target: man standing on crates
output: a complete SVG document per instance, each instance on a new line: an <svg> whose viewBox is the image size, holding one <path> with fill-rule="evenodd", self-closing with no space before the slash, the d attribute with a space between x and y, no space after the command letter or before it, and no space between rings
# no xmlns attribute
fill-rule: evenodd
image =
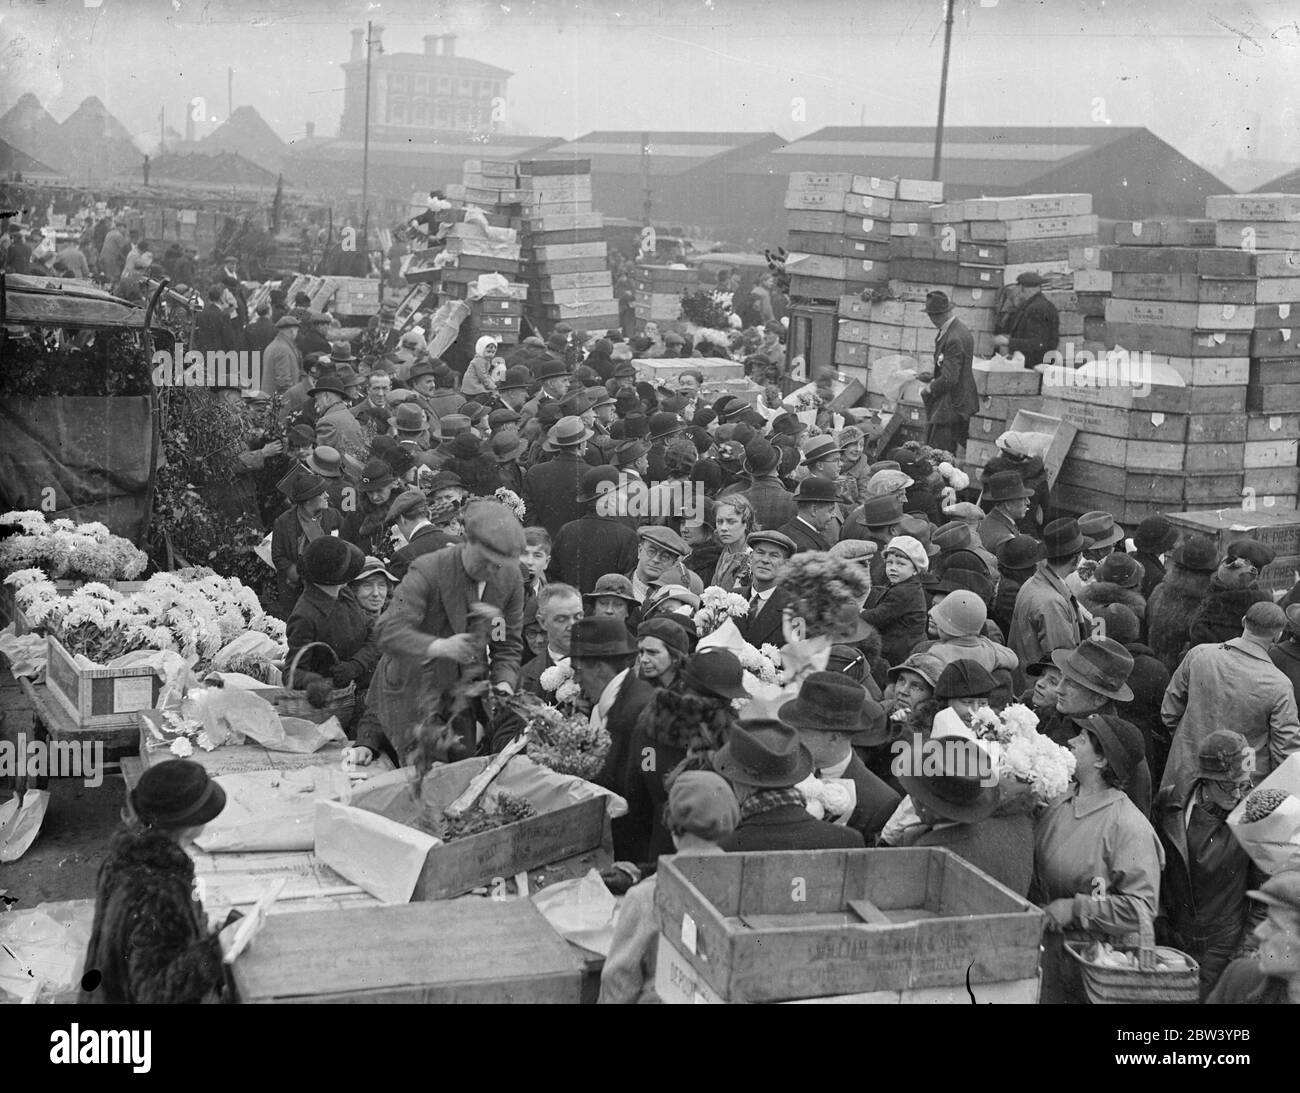
<svg viewBox="0 0 1300 1093"><path fill-rule="evenodd" d="M926 444L956 456L958 447L966 444L970 419L978 410L979 400L972 372L974 341L970 330L957 318L947 295L939 290L927 293L925 311L938 331L935 344L933 373L920 375L926 382L921 391L927 414Z"/></svg>

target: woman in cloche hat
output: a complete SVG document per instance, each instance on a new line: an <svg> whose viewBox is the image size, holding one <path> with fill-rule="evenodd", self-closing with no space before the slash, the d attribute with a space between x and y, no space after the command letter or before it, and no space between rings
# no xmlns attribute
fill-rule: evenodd
<svg viewBox="0 0 1300 1093"><path fill-rule="evenodd" d="M170 758L147 769L129 795L123 826L114 836L98 872L94 916L84 966L81 1002L108 1004L182 1004L234 1000L223 957L233 942L236 927L229 921L219 934L210 931L201 903L195 898L195 866L185 848L203 833L204 826L224 810L226 793L197 762Z"/></svg>

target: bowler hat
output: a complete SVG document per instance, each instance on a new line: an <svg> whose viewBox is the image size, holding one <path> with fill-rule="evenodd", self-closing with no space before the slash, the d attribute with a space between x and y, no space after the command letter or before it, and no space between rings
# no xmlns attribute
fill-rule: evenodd
<svg viewBox="0 0 1300 1093"><path fill-rule="evenodd" d="M997 687L996 682L987 670L977 661L959 658L946 666L936 682L934 697L941 700L953 698L984 697L992 693Z"/></svg>
<svg viewBox="0 0 1300 1093"><path fill-rule="evenodd" d="M1119 702L1132 702L1134 695L1126 682L1134 666L1134 658L1121 644L1109 638L1089 637L1073 649L1055 649L1052 654L1053 663L1061 670L1064 676L1091 691Z"/></svg>
<svg viewBox="0 0 1300 1093"><path fill-rule="evenodd" d="M1157 514L1143 519L1139 524L1134 535L1134 544L1137 551L1157 555L1167 552L1176 544L1180 532L1166 517Z"/></svg>
<svg viewBox="0 0 1300 1093"><path fill-rule="evenodd" d="M1125 719L1114 715L1094 714L1085 718L1074 718L1075 723L1095 737L1115 779L1121 788L1127 785L1133 774L1145 758L1145 744L1140 730Z"/></svg>
<svg viewBox="0 0 1300 1093"><path fill-rule="evenodd" d="M899 775L899 783L911 798L941 819L961 823L976 823L991 816L1001 801L996 784L989 784L992 773L992 761L978 743L960 738L937 741L933 739L927 745L915 740L911 746L908 769L914 773ZM939 772L928 773L926 747L936 750L941 761Z"/></svg>
<svg viewBox="0 0 1300 1093"><path fill-rule="evenodd" d="M796 697L784 703L778 710L779 720L801 731L805 730L850 733L860 731L862 713L866 692L862 685L839 673L821 671L811 673L803 679Z"/></svg>
<svg viewBox="0 0 1300 1093"><path fill-rule="evenodd" d="M745 448L744 467L751 475L758 476L770 474L777 468L779 461L779 455L774 446L765 440L756 439L751 441Z"/></svg>
<svg viewBox="0 0 1300 1093"><path fill-rule="evenodd" d="M806 779L813 769L814 763L811 752L800 742L794 729L773 718L742 720L731 728L726 744L713 755L712 763L715 771L732 783L759 788L780 788L794 786Z"/></svg>
<svg viewBox="0 0 1300 1093"><path fill-rule="evenodd" d="M951 310L952 306L948 296L940 291L932 291L927 293L924 308L927 315L938 315L945 314Z"/></svg>
<svg viewBox="0 0 1300 1093"><path fill-rule="evenodd" d="M873 498L863 505L859 519L862 524L869 529L883 528L899 523L904 515L901 502L892 494Z"/></svg>
<svg viewBox="0 0 1300 1093"><path fill-rule="evenodd" d="M1066 517L1055 520L1046 525L1043 532L1044 552L1046 558L1052 560L1069 557L1085 548L1088 541L1080 532L1079 524L1075 519Z"/></svg>
<svg viewBox="0 0 1300 1093"><path fill-rule="evenodd" d="M428 418L424 410L420 406L410 403L401 403L394 412L394 420L396 428L399 433L417 434L424 431L428 426Z"/></svg>
<svg viewBox="0 0 1300 1093"><path fill-rule="evenodd" d="M633 591L631 580L623 574L604 574L598 578L592 590L582 597L587 600L592 600L602 597L614 597L623 599L631 603L640 603Z"/></svg>
<svg viewBox="0 0 1300 1093"><path fill-rule="evenodd" d="M1022 477L1016 471L1007 471L994 474L986 481L984 489L984 500L995 504L1020 499L1027 499L1033 497L1033 491L1026 488Z"/></svg>
<svg viewBox="0 0 1300 1093"><path fill-rule="evenodd" d="M695 652L681 670L681 681L686 687L725 699L747 698L748 694L743 685L744 670L735 653L723 648L709 648Z"/></svg>
<svg viewBox="0 0 1300 1093"><path fill-rule="evenodd" d="M343 459L341 453L332 447L323 445L315 447L307 459L306 465L311 472L325 478L337 478L342 476Z"/></svg>
<svg viewBox="0 0 1300 1093"><path fill-rule="evenodd" d="M638 650L622 619L607 617L584 617L575 621L570 632L570 658L576 660L590 658L595 659L624 657L634 655Z"/></svg>
<svg viewBox="0 0 1300 1093"><path fill-rule="evenodd" d="M1218 551L1214 542L1207 537L1196 535L1188 538L1178 545L1171 555L1176 565L1193 572L1214 572L1218 565Z"/></svg>
<svg viewBox="0 0 1300 1093"><path fill-rule="evenodd" d="M428 499L422 491L410 487L392 499L386 515L386 522L392 522L401 517L409 517L422 514L428 515Z"/></svg>
<svg viewBox="0 0 1300 1093"><path fill-rule="evenodd" d="M562 448L575 447L594 436L592 430L586 427L578 416L567 416L561 418L549 431L546 442L554 448Z"/></svg>
<svg viewBox="0 0 1300 1093"><path fill-rule="evenodd" d="M470 503L465 510L464 521L465 535L467 540L502 558L517 559L526 546L522 525L513 512L501 503L491 500L481 500Z"/></svg>
<svg viewBox="0 0 1300 1093"><path fill-rule="evenodd" d="M684 424L676 414L664 412L656 412L649 417L649 437L652 442L669 437L681 432L685 428Z"/></svg>
<svg viewBox="0 0 1300 1093"><path fill-rule="evenodd" d="M311 391L312 396L321 393L334 393L347 399L347 392L341 380L336 374L326 373L317 379Z"/></svg>
<svg viewBox="0 0 1300 1093"><path fill-rule="evenodd" d="M548 357L538 364L536 371L536 378L540 381L563 376L567 376L568 372L567 368L563 361L553 357Z"/></svg>
<svg viewBox="0 0 1300 1093"><path fill-rule="evenodd" d="M616 467L627 467L649 452L650 447L645 441L637 439L628 439L619 443L615 448L613 454L613 462Z"/></svg>
<svg viewBox="0 0 1300 1093"><path fill-rule="evenodd" d="M1222 781L1236 780L1249 775L1249 767L1253 767L1254 751L1245 736L1238 732L1225 729L1212 731L1201 743L1197 752L1197 768L1200 777Z"/></svg>
<svg viewBox="0 0 1300 1093"><path fill-rule="evenodd" d="M322 478L315 474L308 472L295 475L288 489L289 500L295 504L300 504L320 496L326 492L326 483Z"/></svg>
<svg viewBox="0 0 1300 1093"><path fill-rule="evenodd" d="M377 491L395 483L396 479L390 466L383 459L375 458L368 461L363 467L358 484L362 492Z"/></svg>
<svg viewBox="0 0 1300 1093"><path fill-rule="evenodd" d="M746 544L751 547L757 543L765 543L773 545L784 551L789 558L798 550L797 544L788 536L776 530L756 530L747 535Z"/></svg>
<svg viewBox="0 0 1300 1093"><path fill-rule="evenodd" d="M1124 529L1115 522L1114 518L1110 513L1099 511L1086 512L1078 518L1079 533L1091 540L1086 549L1100 548L1122 542L1125 536Z"/></svg>
<svg viewBox="0 0 1300 1093"><path fill-rule="evenodd" d="M527 366L521 365L514 365L507 368L504 380L498 386L498 390L527 389L533 381L533 374Z"/></svg>
<svg viewBox="0 0 1300 1093"><path fill-rule="evenodd" d="M1004 568L1012 571L1032 569L1045 555L1043 543L1031 536L1025 535L1017 535L999 544L996 553L998 564Z"/></svg>
<svg viewBox="0 0 1300 1093"><path fill-rule="evenodd" d="M799 504L806 503L813 504L834 503L837 499L837 492L835 483L827 479L816 477L809 477L801 480L794 495L795 502Z"/></svg>
<svg viewBox="0 0 1300 1093"><path fill-rule="evenodd" d="M140 821L149 827L177 829L202 826L220 814L226 803L226 793L201 764L188 759L173 759L147 768L130 794L131 808Z"/></svg>
<svg viewBox="0 0 1300 1093"><path fill-rule="evenodd" d="M359 547L343 539L326 535L311 541L302 553L300 567L302 578L305 582L321 585L343 585L354 579L364 566L365 556Z"/></svg>
<svg viewBox="0 0 1300 1093"><path fill-rule="evenodd" d="M584 473L580 481L580 489L575 501L585 503L594 501L608 492L617 489L619 478L619 471L611 466L601 466L592 468Z"/></svg>
<svg viewBox="0 0 1300 1093"><path fill-rule="evenodd" d="M835 440L828 436L816 438L807 444L803 453L803 462L805 466L810 466L821 460L840 454L842 450Z"/></svg>
<svg viewBox="0 0 1300 1093"><path fill-rule="evenodd" d="M512 429L503 429L493 435L490 442L491 455L495 462L502 463L517 459L523 455L528 449L528 442L522 439L517 432Z"/></svg>

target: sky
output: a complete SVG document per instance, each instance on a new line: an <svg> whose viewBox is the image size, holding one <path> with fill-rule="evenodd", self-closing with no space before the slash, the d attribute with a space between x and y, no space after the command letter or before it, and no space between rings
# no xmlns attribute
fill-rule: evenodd
<svg viewBox="0 0 1300 1093"><path fill-rule="evenodd" d="M373 19L388 51L421 52L423 34L458 34L457 53L510 69L506 130L569 139L593 129L774 131L793 138L827 125L934 124L943 46L943 0L575 0L436 2L337 0L12 0L0 9L0 111L31 90L60 121L87 95L98 95L144 146L156 141L161 108L169 125L183 133L185 110L203 113L197 136L213 129L227 114L227 67L233 68L234 105L252 104L285 140L301 136L310 121L322 137L336 133L343 100L340 63L348 59L351 29ZM1142 125L1205 166L1243 157L1300 165L1300 4L1293 0L956 0L947 106L948 125Z"/></svg>

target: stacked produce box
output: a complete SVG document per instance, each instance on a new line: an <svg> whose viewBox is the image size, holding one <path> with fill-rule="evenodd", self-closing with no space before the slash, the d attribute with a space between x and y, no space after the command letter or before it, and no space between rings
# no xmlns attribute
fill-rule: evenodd
<svg viewBox="0 0 1300 1093"><path fill-rule="evenodd" d="M835 302L840 296L870 289L883 289L889 278L890 219L898 193L897 181L845 172L796 172L791 175L785 201L789 242L786 269L790 276L790 295L794 300Z"/></svg>
<svg viewBox="0 0 1300 1093"><path fill-rule="evenodd" d="M693 268L644 265L638 265L635 269L634 278L636 299L634 304L637 330L643 330L646 322L651 321L661 324L677 321L681 316L681 296L697 291L699 287L699 271Z"/></svg>

